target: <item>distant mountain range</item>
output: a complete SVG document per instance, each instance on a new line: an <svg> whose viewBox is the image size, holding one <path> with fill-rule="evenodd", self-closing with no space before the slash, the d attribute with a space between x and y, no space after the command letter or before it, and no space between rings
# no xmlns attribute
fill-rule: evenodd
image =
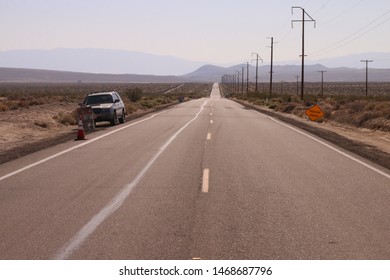
<svg viewBox="0 0 390 280"><path fill-rule="evenodd" d="M164 56L132 51L87 48L85 49L73 49L59 48L51 50L22 50L0 51L0 67L39 69L92 73L119 74L161 75L181 75L193 71L206 63L204 62L195 62L171 56Z"/></svg>
<svg viewBox="0 0 390 280"><path fill-rule="evenodd" d="M16 68L10 68L0 67L0 82L36 83L38 82L47 83L150 83L173 83L196 82L220 82L223 75L230 75L240 73L240 81L242 80L241 73L244 66L244 81L246 81L246 65L238 65L226 68L224 67L209 65L205 65L195 71L185 75L177 76L142 75L132 74L99 74L78 72L47 70ZM318 64L316 65L307 65L305 68L305 81L310 82L321 82L321 76L320 71L324 71L324 82L365 82L365 69L345 68L328 68L322 65ZM300 76L301 67L294 65L286 65L282 66L274 66L273 82L278 82L282 81L287 82L295 82L298 76ZM372 82L390 82L390 69L369 69L369 80ZM258 83L269 83L269 66L261 66L259 69ZM249 75L250 82L255 82L255 67L250 66Z"/></svg>
<svg viewBox="0 0 390 280"><path fill-rule="evenodd" d="M92 82L115 83L119 82L128 83L166 82L170 83L179 82L211 82L220 81L222 76L236 74L244 69L244 80L246 80L247 64L242 64L226 67L210 65L200 62L195 62L169 56L160 56L136 52L98 49L57 49L53 50L32 50L0 51L0 82ZM360 82L365 81L365 65L358 59L373 59L374 63L369 63L369 81L384 82L390 82L390 65L386 70L386 63L390 63L390 53L371 53L342 57L333 59L321 60L321 64L309 60L305 68L305 80L309 82L318 82L322 79L319 71L325 71L323 80L331 82ZM275 82L283 81L288 82L296 81L296 77L301 75L301 68L299 62L295 65L275 65L273 69ZM270 65L262 64L258 68L259 82L269 82ZM255 82L256 69L254 65L249 65L249 80ZM327 65L342 65L356 64L360 68L335 67L331 68Z"/></svg>
<svg viewBox="0 0 390 280"><path fill-rule="evenodd" d="M0 82L21 83L179 83L186 82L186 80L177 76L140 75L132 74L100 74L76 72L64 71L46 70L15 68L6 68L0 67Z"/></svg>
<svg viewBox="0 0 390 280"><path fill-rule="evenodd" d="M305 81L310 82L321 82L321 73L318 71L324 71L324 81L335 82L364 82L366 77L366 72L365 68L348 68L344 67L334 68L329 68L319 64L313 65L305 65ZM241 82L242 78L242 69L244 69L244 82L247 78L247 64L242 64L226 68L212 65L206 65L191 73L184 75L183 77L191 81L219 81L223 75L230 75L239 73ZM282 81L287 82L293 82L298 78L300 81L301 71L301 65L277 65L273 67L273 81L278 82ZM369 68L369 80L375 82L390 82L390 69L381 69ZM270 78L270 66L268 65L258 67L258 82L264 83L264 82L268 83ZM256 74L256 67L249 65L249 80L254 83Z"/></svg>

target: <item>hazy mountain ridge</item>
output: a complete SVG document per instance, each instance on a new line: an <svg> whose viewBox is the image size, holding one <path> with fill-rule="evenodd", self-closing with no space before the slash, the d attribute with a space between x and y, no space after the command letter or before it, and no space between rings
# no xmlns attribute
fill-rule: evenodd
<svg viewBox="0 0 390 280"><path fill-rule="evenodd" d="M100 49L56 49L52 50L28 50L0 51L0 82L93 82L110 83L121 82L125 83L172 82L211 82L220 81L222 76L240 73L240 81L243 67L244 69L244 80L246 81L247 64L241 64L228 67L223 67L199 62L195 62L170 56L161 56L138 52ZM333 82L360 82L365 81L365 65L358 59L374 59L374 62L369 64L369 80L375 82L390 82L390 66L386 69L381 68L390 62L390 53L366 53L321 60L321 64L308 60L305 67L305 80L309 82L318 82L322 79L320 71L324 71L324 81ZM294 82L301 73L300 61L284 65L277 65L281 62L276 62L273 69L273 82ZM265 64L259 64L259 82L269 82L270 65ZM249 78L251 82L255 81L256 69L252 63L249 67ZM349 63L359 66L355 68L341 67L331 68L323 65L341 65Z"/></svg>
<svg viewBox="0 0 390 280"><path fill-rule="evenodd" d="M321 82L321 73L318 71L324 71L324 81L335 82L361 82L365 81L365 68L346 68L348 67L330 68L320 64L313 65L305 65L305 80L308 82ZM242 64L226 68L213 66L214 65L206 65L191 73L182 76L192 81L219 81L223 75L240 75L240 81L242 81L242 70L244 67L244 82L247 78L247 64ZM301 71L301 65L275 65L273 68L273 81L278 82L282 81L287 82L294 82L298 78L300 81ZM369 80L375 82L390 82L390 69L381 69L369 68ZM258 66L258 82L269 82L270 76L270 65ZM252 65L249 65L249 79L251 82L255 82L256 72L256 67Z"/></svg>
<svg viewBox="0 0 390 280"><path fill-rule="evenodd" d="M51 50L22 50L0 51L0 67L14 68L45 69L63 71L93 73L122 74L155 75L179 75L190 72L204 64L203 62L196 62L171 56L164 56L132 51L101 49L88 48L86 49L73 49L60 48Z"/></svg>
<svg viewBox="0 0 390 280"><path fill-rule="evenodd" d="M6 68L0 67L0 82L27 83L105 83L178 83L185 82L185 79L177 76L167 76L147 75L125 74L99 74L75 72L48 70L31 69L15 68Z"/></svg>
<svg viewBox="0 0 390 280"><path fill-rule="evenodd" d="M30 82L67 83L85 82L90 83L171 83L194 82L220 82L223 75L231 75L240 73L240 81L242 81L242 67L244 67L244 81L246 81L246 65L238 65L230 67L224 67L209 65L205 65L195 71L185 75L179 76L140 75L134 74L100 74L63 71L0 67L0 82L13 82L26 83ZM310 82L321 82L321 71L325 71L324 78L325 82L365 82L365 69L344 68L328 68L322 65L317 64L315 65L307 65L305 68L305 81ZM274 66L273 73L273 82L295 82L298 75L300 80L301 67L294 65L286 65L284 66ZM369 69L369 80L372 82L390 82L390 69ZM269 65L259 67L258 83L269 83ZM249 71L250 73L249 78L250 82L255 82L256 68L250 65Z"/></svg>

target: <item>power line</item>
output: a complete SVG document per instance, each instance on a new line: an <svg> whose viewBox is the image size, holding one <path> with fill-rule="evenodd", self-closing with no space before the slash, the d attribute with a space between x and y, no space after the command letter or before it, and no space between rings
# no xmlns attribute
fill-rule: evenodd
<svg viewBox="0 0 390 280"><path fill-rule="evenodd" d="M321 23L321 27L323 27L330 23L334 21L338 18L344 15L352 10L363 2L365 0L359 0L351 6L349 7L345 10L331 19L325 22L323 22ZM283 34L284 35L279 35L279 42L283 42L285 43L293 40L289 40L285 42L285 39L291 34L292 30L293 29L290 29ZM325 8L329 3L332 0L327 0L324 4L313 13L311 14L315 15ZM285 26L286 22L284 22L282 26L278 30ZM311 31L307 32L310 33L311 33ZM305 2L308 3L309 1Z"/></svg>
<svg viewBox="0 0 390 280"><path fill-rule="evenodd" d="M344 15L356 7L364 1L365 0L359 0L359 1L349 8L345 10L328 21L323 23L323 25L328 24L332 22L340 17Z"/></svg>
<svg viewBox="0 0 390 280"><path fill-rule="evenodd" d="M309 54L313 57L322 55L327 53L332 52L354 41L370 32L380 26L386 22L390 20L390 17L381 22L370 29L361 34L358 33L360 33L370 26L378 21L385 16L390 13L390 10L389 10L366 25L350 35L339 41L335 43L330 46L318 51ZM358 35L355 37L353 36Z"/></svg>
<svg viewBox="0 0 390 280"><path fill-rule="evenodd" d="M327 0L320 8L313 13L315 15L316 14L325 8L331 0Z"/></svg>

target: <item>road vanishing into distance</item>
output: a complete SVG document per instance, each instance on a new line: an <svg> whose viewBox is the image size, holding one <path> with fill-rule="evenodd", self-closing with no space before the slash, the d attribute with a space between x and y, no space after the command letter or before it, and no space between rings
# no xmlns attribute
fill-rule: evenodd
<svg viewBox="0 0 390 280"><path fill-rule="evenodd" d="M214 84L210 97L179 104L173 108L149 115L137 120L90 134L86 141L70 141L10 162L0 165L0 259L229 259L390 259L390 171L378 166L298 129L221 97L218 84Z"/></svg>

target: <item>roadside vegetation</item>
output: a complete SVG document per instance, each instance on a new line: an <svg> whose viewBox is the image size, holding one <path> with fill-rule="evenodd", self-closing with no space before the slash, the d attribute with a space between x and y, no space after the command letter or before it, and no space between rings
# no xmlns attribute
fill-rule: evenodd
<svg viewBox="0 0 390 280"><path fill-rule="evenodd" d="M305 93L304 100L300 100L300 92L295 83L285 83L277 85L276 83L271 98L268 89L269 84L259 84L259 92L254 92L254 86L252 83L247 94L245 86L244 93L234 93L232 86L228 84L222 85L223 94L228 97L249 102L254 105L263 106L272 110L305 118L305 111L313 105L318 104L326 115L318 122L328 121L360 128L390 132L390 83L376 83L370 84L369 95L365 96L365 84L353 83L328 83L324 89L324 94L322 95L320 83L308 83L305 87Z"/></svg>
<svg viewBox="0 0 390 280"><path fill-rule="evenodd" d="M58 123L64 125L73 125L77 124L76 111L79 103L83 101L86 95L92 92L109 91L117 91L121 96L126 106L128 115L153 109L163 106L177 103L180 97L184 101L208 96L211 91L212 84L119 84L21 84L5 83L0 85L0 112L6 113L10 111L27 110L32 109L39 110L40 106L50 107L51 104L57 108L63 105L64 109L60 110L53 109L53 115L51 120L38 120L34 122L37 126L44 128L48 128L53 120ZM73 106L73 110L69 111L69 105Z"/></svg>
<svg viewBox="0 0 390 280"><path fill-rule="evenodd" d="M119 84L88 84L84 83L74 84L28 84L0 83L0 163L8 161L64 141L73 140L77 126L77 109L86 96L91 92L116 91L121 95L127 109L128 116L134 117L178 103L180 99L182 101L209 96L213 84ZM98 126L104 129L105 123Z"/></svg>

